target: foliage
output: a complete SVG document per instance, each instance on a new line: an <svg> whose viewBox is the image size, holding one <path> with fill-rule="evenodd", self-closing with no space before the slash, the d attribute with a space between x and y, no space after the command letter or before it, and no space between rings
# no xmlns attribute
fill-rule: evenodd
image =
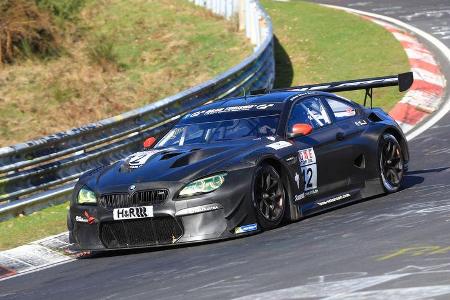
<svg viewBox="0 0 450 300"><path fill-rule="evenodd" d="M111 39L104 35L99 35L93 37L88 44L87 49L87 54L89 59L92 64L96 64L102 67L103 70L106 71L116 69L117 65L117 56L114 49L114 44Z"/></svg>
<svg viewBox="0 0 450 300"><path fill-rule="evenodd" d="M15 61L18 57L34 55L41 57L57 54L58 50L58 38L57 31L52 22L50 15L46 12L38 8L35 3L25 0L3 0L0 4L0 64L11 63Z"/></svg>
<svg viewBox="0 0 450 300"><path fill-rule="evenodd" d="M41 8L45 9L52 13L55 16L64 20L68 20L72 21L77 19L78 14L86 3L86 0L35 0L36 4Z"/></svg>

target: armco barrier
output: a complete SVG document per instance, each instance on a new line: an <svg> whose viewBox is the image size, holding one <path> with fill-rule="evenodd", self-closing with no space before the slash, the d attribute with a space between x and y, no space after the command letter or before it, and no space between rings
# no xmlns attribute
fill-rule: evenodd
<svg viewBox="0 0 450 300"><path fill-rule="evenodd" d="M155 135L167 129L179 116L193 108L210 101L241 94L243 89L248 90L272 87L274 79L274 62L272 25L269 17L257 0L189 0L227 18L239 15L240 27L246 31L247 36L255 46L254 53L239 64L213 79L201 84L159 101L105 120L38 139L8 147L0 148L0 221L21 213L28 212L53 203L61 202L68 199L76 179L86 171L123 158L131 153L140 149L142 141L147 137Z"/></svg>

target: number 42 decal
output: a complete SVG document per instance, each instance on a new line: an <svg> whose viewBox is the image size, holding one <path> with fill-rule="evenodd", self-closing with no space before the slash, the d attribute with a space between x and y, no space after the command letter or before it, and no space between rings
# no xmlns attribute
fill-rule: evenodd
<svg viewBox="0 0 450 300"><path fill-rule="evenodd" d="M301 172L303 173L303 177L305 182L305 186L304 191L306 196L317 192L317 165L315 153L313 148L306 148L308 149L303 149L298 152L300 167Z"/></svg>

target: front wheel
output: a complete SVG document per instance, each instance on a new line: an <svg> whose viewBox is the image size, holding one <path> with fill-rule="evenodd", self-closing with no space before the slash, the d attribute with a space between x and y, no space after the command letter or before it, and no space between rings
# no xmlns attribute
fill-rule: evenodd
<svg viewBox="0 0 450 300"><path fill-rule="evenodd" d="M398 191L400 188L404 173L404 163L402 151L401 147L397 140L393 135L389 134L384 134L380 140L379 149L379 163L381 183L384 189L388 193L392 193Z"/></svg>
<svg viewBox="0 0 450 300"><path fill-rule="evenodd" d="M264 229L271 229L277 227L282 221L285 211L286 196L287 194L282 179L276 169L272 166L268 164L262 164L256 171L253 187L253 198L255 202L256 214L259 225Z"/></svg>

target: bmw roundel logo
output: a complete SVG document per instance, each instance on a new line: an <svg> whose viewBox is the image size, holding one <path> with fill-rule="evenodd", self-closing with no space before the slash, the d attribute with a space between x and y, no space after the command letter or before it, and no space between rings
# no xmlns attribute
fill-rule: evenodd
<svg viewBox="0 0 450 300"><path fill-rule="evenodd" d="M135 185L131 185L129 188L129 190L133 191L134 189L135 191L136 186Z"/></svg>

